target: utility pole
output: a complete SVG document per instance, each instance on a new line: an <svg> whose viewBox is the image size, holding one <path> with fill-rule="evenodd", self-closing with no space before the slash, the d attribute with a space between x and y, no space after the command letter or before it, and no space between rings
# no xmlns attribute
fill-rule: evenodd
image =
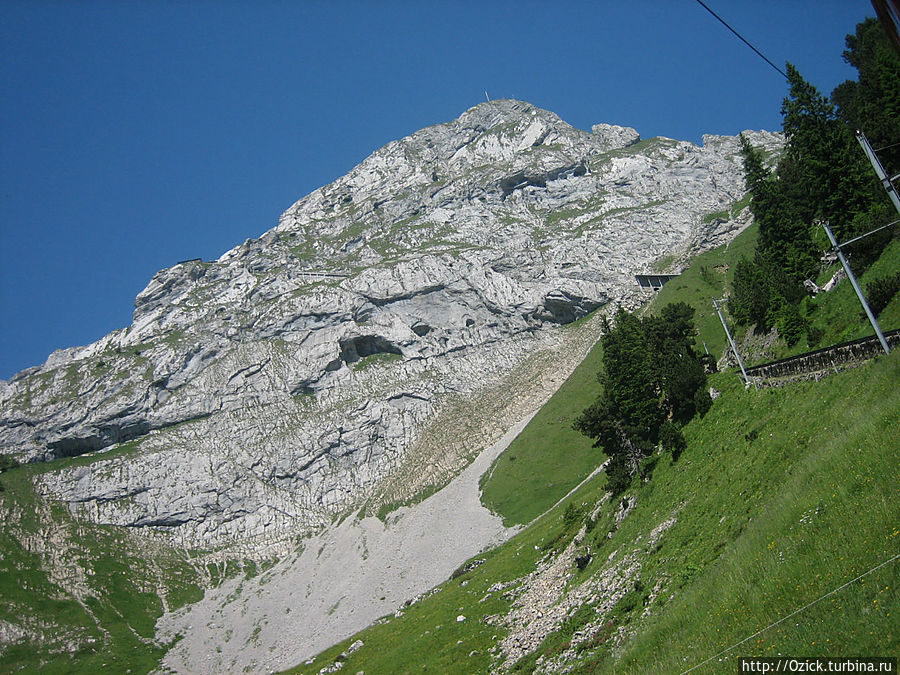
<svg viewBox="0 0 900 675"><path fill-rule="evenodd" d="M847 275L849 280L861 303L869 320L872 325L879 340L886 354L890 354L890 349L877 321L868 304L846 259L827 222L822 221L822 225ZM892 196L896 200L896 192L891 192Z"/></svg>
<svg viewBox="0 0 900 675"><path fill-rule="evenodd" d="M742 373L745 385L750 386L750 381L748 377L742 360L735 343L729 330L717 300L713 297L712 301L722 324L732 350L736 358Z"/></svg>
<svg viewBox="0 0 900 675"><path fill-rule="evenodd" d="M856 135L858 141L867 157L872 165L875 172L892 201L899 214L900 212L900 198L894 185L893 182L899 175L892 178L888 177L880 161L877 157L868 140L861 130L857 130Z"/></svg>

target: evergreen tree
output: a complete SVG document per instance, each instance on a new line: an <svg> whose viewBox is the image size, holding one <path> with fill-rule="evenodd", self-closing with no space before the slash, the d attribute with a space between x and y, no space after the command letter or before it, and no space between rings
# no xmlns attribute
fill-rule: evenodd
<svg viewBox="0 0 900 675"><path fill-rule="evenodd" d="M605 336L603 342L604 390L607 394L613 414L622 421L623 425L636 430L641 437L648 440L654 437L654 432L661 420L655 364L648 340L639 318L619 307L616 314L614 327Z"/></svg>
<svg viewBox="0 0 900 675"><path fill-rule="evenodd" d="M735 320L742 325L756 325L759 331L768 332L776 322L779 313L785 305L796 305L803 298L803 290L771 255L762 248L757 248L752 261L741 259L736 266L732 284L730 311Z"/></svg>
<svg viewBox="0 0 900 675"><path fill-rule="evenodd" d="M751 145L745 136L741 133L740 139L746 188L750 194L751 202L751 210L757 222L770 222L777 207L777 185L771 170L765 165L763 151Z"/></svg>
<svg viewBox="0 0 900 675"><path fill-rule="evenodd" d="M779 336L783 338L789 347L794 345L802 338L806 331L807 325L800 313L798 305L785 302L775 311L774 321L778 331Z"/></svg>
<svg viewBox="0 0 900 675"><path fill-rule="evenodd" d="M860 153L854 153L850 142L855 142L844 124L838 121L833 105L812 85L805 81L793 65L788 64L789 92L782 105L783 125L787 145L777 168L779 200L779 208L776 216L766 223L760 223L760 246L798 283L814 272L818 258L811 231L816 220L829 220L836 231L844 229L845 223L867 202L860 197L857 185L864 181Z"/></svg>
<svg viewBox="0 0 900 675"><path fill-rule="evenodd" d="M790 202L788 206L804 223L811 225L817 220L828 220L837 236L844 238L854 234L851 224L858 214L867 212L879 199L877 180L855 137L854 130L839 118L833 104L802 78L796 68L788 64L790 91L782 107L784 118L783 127L787 143L778 171L784 197ZM798 249L804 248L807 244L792 236L792 240Z"/></svg>
<svg viewBox="0 0 900 675"><path fill-rule="evenodd" d="M861 114L864 108L858 86L843 85L837 97L844 102L843 114L839 118L834 104L803 78L792 64L786 64L790 90L782 105L785 148L774 173L765 168L762 152L741 138L747 188L751 196L751 208L759 227L757 251L752 262L742 261L736 268L733 283L731 310L739 324L753 324L767 332L774 324L791 345L801 338L806 326L796 306L803 296L802 281L815 275L823 242L818 221L827 220L838 238L845 240L868 231L887 221L889 214L883 195L879 198L877 181L844 117ZM867 63L873 62L872 29L861 24L855 41L848 37L849 61ZM890 236L885 233L856 245L854 262L862 266L877 258Z"/></svg>
<svg viewBox="0 0 900 675"><path fill-rule="evenodd" d="M900 146L894 145L900 141L900 55L893 49L883 28L877 20L870 18L857 25L855 33L846 37L846 49L843 53L844 60L858 70L858 81L847 80L832 91L832 100L836 106L838 115L852 130L861 129L876 149L888 175L896 175L900 170Z"/></svg>
<svg viewBox="0 0 900 675"><path fill-rule="evenodd" d="M767 328L765 324L769 309L770 296L765 286L761 272L755 263L743 257L736 265L733 278L729 309L736 322L741 325L755 325L761 330L765 332Z"/></svg>
<svg viewBox="0 0 900 675"><path fill-rule="evenodd" d="M819 255L814 236L818 220L827 220L839 238L847 238L863 225L857 219L858 214L869 212L875 202L877 185L851 130L837 115L834 105L800 75L794 65L788 64L789 92L782 105L783 129L786 139L785 149L773 176L763 165L761 152L742 139L747 188L751 195L751 207L760 230L759 247L797 285L816 271Z"/></svg>
<svg viewBox="0 0 900 675"><path fill-rule="evenodd" d="M659 316L642 320L620 308L615 315L615 324L607 329L602 341L603 350L602 369L598 376L602 390L596 402L582 412L573 425L575 429L593 439L595 447L602 447L609 458L607 471L609 489L616 492L626 489L635 473L642 475L642 463L658 443L677 458L685 444L678 425L684 424L696 413L704 414L712 403L705 389L706 377L702 364L692 347L694 310L683 302L663 307Z"/></svg>
<svg viewBox="0 0 900 675"><path fill-rule="evenodd" d="M647 317L643 322L654 356L657 385L662 395L661 405L666 416L681 424L687 423L697 412L698 390L708 398L705 388L706 374L699 357L692 348L694 328L693 320L695 309L683 302L665 305L657 317ZM699 401L703 407L702 396Z"/></svg>
<svg viewBox="0 0 900 675"><path fill-rule="evenodd" d="M864 132L889 176L900 174L900 55L893 49L883 28L878 21L870 18L857 25L855 34L846 36L846 49L843 53L844 60L858 70L858 81L849 80L836 87L831 96L839 117L851 131L859 129ZM864 161L867 182L869 186L869 203L855 213L847 228L841 231L839 237L844 239L866 233L896 218L896 213L885 194L868 163ZM892 231L886 230L855 243L852 250L854 270L861 271L877 258L890 240ZM857 150L861 158L863 151Z"/></svg>

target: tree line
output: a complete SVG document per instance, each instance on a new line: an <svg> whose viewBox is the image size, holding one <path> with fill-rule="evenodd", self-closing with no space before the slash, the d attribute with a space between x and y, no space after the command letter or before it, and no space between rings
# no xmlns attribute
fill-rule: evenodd
<svg viewBox="0 0 900 675"><path fill-rule="evenodd" d="M805 334L807 326L799 307L805 293L803 281L816 276L823 252L830 247L820 221L827 221L839 241L846 241L892 221L897 215L856 139L856 130L864 131L890 176L900 172L900 57L875 19L866 19L846 39L845 61L858 69L858 81L847 80L833 91L830 100L804 79L792 64L787 65L789 91L782 106L785 149L774 168L767 167L765 153L741 137L747 189L751 196L750 208L759 227L759 240L752 260L742 260L735 268L730 310L736 322L766 333L774 327L790 347ZM853 244L853 268L860 272L877 259L890 240L893 231L887 229Z"/></svg>

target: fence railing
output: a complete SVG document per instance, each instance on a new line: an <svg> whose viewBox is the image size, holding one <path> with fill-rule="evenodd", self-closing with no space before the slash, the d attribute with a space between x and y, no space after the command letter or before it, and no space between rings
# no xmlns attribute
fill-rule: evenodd
<svg viewBox="0 0 900 675"><path fill-rule="evenodd" d="M885 353L876 335L854 340L752 367L746 369L748 378L758 381L774 378L794 377L804 375L813 375L830 371L835 372ZM892 350L900 347L900 329L884 333L885 338Z"/></svg>

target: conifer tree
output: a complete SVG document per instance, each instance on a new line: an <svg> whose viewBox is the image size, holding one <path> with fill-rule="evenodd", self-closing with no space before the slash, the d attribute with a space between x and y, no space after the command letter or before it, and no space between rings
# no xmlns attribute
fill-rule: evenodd
<svg viewBox="0 0 900 675"><path fill-rule="evenodd" d="M761 151L741 138L747 188L751 196L751 209L760 229L757 250L752 262L742 261L736 268L733 282L731 311L739 324L753 324L766 331L776 324L791 343L798 341L806 326L795 306L803 296L802 281L816 274L821 252L816 242L820 220L827 220L838 237L843 240L868 231L885 221L887 210L882 199L877 198L877 182L850 128L838 115L834 104L803 78L793 65L787 64L789 91L782 106L785 149L773 173L765 167ZM876 257L887 241L887 234L869 241L857 251L857 261L863 265ZM856 97L857 89L849 86L842 90L847 109L858 112L863 106Z"/></svg>
<svg viewBox="0 0 900 675"><path fill-rule="evenodd" d="M875 148L879 149L879 157L889 176L900 173L900 146L895 145L900 141L900 55L891 47L887 34L877 20L870 18L857 25L855 33L846 37L846 49L843 53L844 60L858 71L858 81L849 80L839 85L832 93L831 98L837 109L838 116L853 130L859 129L863 131Z"/></svg>
<svg viewBox="0 0 900 675"><path fill-rule="evenodd" d="M593 439L595 447L601 447L610 459L607 468L608 488L617 493L626 489L635 474L642 475L643 461L658 443L678 457L686 444L679 428L697 413L705 414L712 402L705 389L706 377L701 362L691 346L694 330L692 308L683 302L663 307L659 316L642 320L620 308L616 313L614 326L608 325L602 341L603 351L602 368L598 376L602 390L596 402L582 412L573 425L575 429Z"/></svg>

